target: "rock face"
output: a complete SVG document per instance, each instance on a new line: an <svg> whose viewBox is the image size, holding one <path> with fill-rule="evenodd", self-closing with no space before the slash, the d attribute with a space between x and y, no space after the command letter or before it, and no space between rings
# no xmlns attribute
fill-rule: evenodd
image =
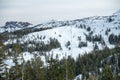
<svg viewBox="0 0 120 80"><path fill-rule="evenodd" d="M8 21L10 22L6 22L4 26L0 27L0 33L6 32L7 30L7 32L11 32L22 29L30 27L32 24L28 22L22 22L12 21Z"/></svg>
<svg viewBox="0 0 120 80"><path fill-rule="evenodd" d="M7 28L11 27L9 28L16 28L14 27L22 28L27 27L32 24L28 23L29 22L21 22L13 21L9 21L11 22L6 22L4 27Z"/></svg>

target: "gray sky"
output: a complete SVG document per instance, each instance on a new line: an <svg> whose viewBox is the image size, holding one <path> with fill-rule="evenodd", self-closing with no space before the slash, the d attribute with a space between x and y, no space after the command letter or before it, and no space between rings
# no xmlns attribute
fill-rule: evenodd
<svg viewBox="0 0 120 80"><path fill-rule="evenodd" d="M4 25L6 21L26 21L30 22L34 24L38 24L42 22L48 21L52 19L59 20L65 20L78 19L91 16L99 16L110 15L120 9L119 3L120 5L120 0L0 0L0 25Z"/></svg>

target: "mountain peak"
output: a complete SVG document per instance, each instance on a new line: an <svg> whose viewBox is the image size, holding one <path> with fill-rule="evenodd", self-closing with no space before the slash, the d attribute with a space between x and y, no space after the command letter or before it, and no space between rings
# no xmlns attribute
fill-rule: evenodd
<svg viewBox="0 0 120 80"><path fill-rule="evenodd" d="M120 15L120 9L113 14L115 15Z"/></svg>
<svg viewBox="0 0 120 80"><path fill-rule="evenodd" d="M6 28L10 27L8 28L16 28L14 27L22 28L27 27L32 24L28 23L29 22L22 22L12 21L8 21L10 22L6 22L4 27Z"/></svg>
<svg viewBox="0 0 120 80"><path fill-rule="evenodd" d="M0 27L0 33L2 33L6 31L11 32L9 31L14 31L22 29L31 27L32 24L28 22L21 22L13 21L10 21L6 22L4 26Z"/></svg>

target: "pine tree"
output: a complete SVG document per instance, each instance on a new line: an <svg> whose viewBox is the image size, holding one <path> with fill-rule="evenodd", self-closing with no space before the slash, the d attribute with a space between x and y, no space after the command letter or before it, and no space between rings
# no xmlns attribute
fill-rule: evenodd
<svg viewBox="0 0 120 80"><path fill-rule="evenodd" d="M86 80L88 76L87 73L86 66L83 66L82 75L82 79L85 80Z"/></svg>
<svg viewBox="0 0 120 80"><path fill-rule="evenodd" d="M35 58L33 62L32 63L33 68L35 76L35 80L45 80L45 72L44 69L45 71L44 67L43 62L42 62L40 57L36 56L35 57Z"/></svg>
<svg viewBox="0 0 120 80"><path fill-rule="evenodd" d="M7 77L6 68L6 64L3 62L6 56L5 57L6 49L6 48L4 44L0 42L0 78L1 80L6 78Z"/></svg>
<svg viewBox="0 0 120 80"><path fill-rule="evenodd" d="M15 78L17 79L21 78L20 74L21 76L21 67L18 62L18 55L22 52L21 48L19 44L14 44L13 47L13 58L14 56L13 61L15 64L15 68L14 66L15 70Z"/></svg>
<svg viewBox="0 0 120 80"><path fill-rule="evenodd" d="M88 79L86 80L98 80L98 77L94 75L90 75Z"/></svg>
<svg viewBox="0 0 120 80"><path fill-rule="evenodd" d="M68 56L67 63L68 76L68 80L72 80L75 76L75 63L74 59L70 56Z"/></svg>
<svg viewBox="0 0 120 80"><path fill-rule="evenodd" d="M61 70L62 66L61 68L58 58L58 57L57 55L55 59L54 60L53 55L51 55L49 62L48 70L46 71L48 71L47 75L48 73L47 78L48 76L49 80L60 80L64 77L62 77L63 74Z"/></svg>
<svg viewBox="0 0 120 80"><path fill-rule="evenodd" d="M109 66L107 64L104 69L103 70L103 71L100 76L100 80L114 80L113 74Z"/></svg>
<svg viewBox="0 0 120 80"><path fill-rule="evenodd" d="M24 74L24 80L34 80L35 76L35 72L34 74L35 71L33 69L30 61L27 61L25 65Z"/></svg>

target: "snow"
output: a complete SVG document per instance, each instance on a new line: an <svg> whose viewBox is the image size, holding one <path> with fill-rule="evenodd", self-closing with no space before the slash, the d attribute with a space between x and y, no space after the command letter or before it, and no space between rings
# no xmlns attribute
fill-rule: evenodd
<svg viewBox="0 0 120 80"><path fill-rule="evenodd" d="M110 34L114 33L116 35L120 34L120 29L115 29L115 27L119 24L114 24L113 22L111 23L106 22L108 17L104 17L105 16L101 17L93 17L77 22L72 21L68 21L67 24L71 24L72 25L67 25L59 27L56 27L52 29L42 31L31 33L22 37L21 40L22 40L21 43L27 42L28 40L32 41L39 42L43 41L46 45L48 43L50 38L54 38L58 40L60 42L62 50L58 49L54 49L47 53L51 54L55 54L54 56L55 58L56 54L59 54L60 59L61 58L66 55L64 54L70 55L75 58L79 55L77 54L81 54L81 55L85 53L86 51L87 53L93 50L93 48L94 44L91 42L87 41L88 46L86 47L78 48L78 46L79 42L78 37L81 37L81 41L84 42L86 42L86 38L85 34L89 34L89 32L85 29L76 27L76 26L83 25L85 24L87 29L87 27L90 27L91 29L92 32L93 30L93 36L98 35L102 35L103 39L104 39L107 46L111 48L115 47L113 46L115 45L110 45L108 39L108 37ZM52 24L59 25L64 22L59 23L61 22L59 21L55 21L47 23L43 26L50 27ZM69 50L65 45L69 40L71 44L71 46L70 44L71 50ZM111 30L108 35L108 36L106 34L105 36L105 31L110 28ZM99 49L103 49L103 46L99 43L97 41L97 44L99 48ZM45 35L45 39L41 39L41 40L37 37L44 37ZM62 57L61 55L62 53Z"/></svg>
<svg viewBox="0 0 120 80"><path fill-rule="evenodd" d="M7 68L9 68L13 66L15 66L15 64L12 59L8 59L3 62L6 64L7 64Z"/></svg>
<svg viewBox="0 0 120 80"><path fill-rule="evenodd" d="M74 80L82 80L82 74L78 74L80 75L76 76Z"/></svg>
<svg viewBox="0 0 120 80"><path fill-rule="evenodd" d="M29 59L30 61L33 57L34 58L33 54L30 54L29 52L25 52L21 54L23 54L23 57L26 63Z"/></svg>
<svg viewBox="0 0 120 80"><path fill-rule="evenodd" d="M77 28L74 26L63 26L65 27L60 27L48 30L42 31L31 33L22 37L23 42L22 43L29 41L27 40L39 42L42 41L44 41L46 45L48 43L50 38L54 38L58 40L60 42L62 50L58 49L55 49L47 53L53 54L57 54L56 53L60 55L60 54L64 53L63 57L65 54L65 53L69 55L73 54L70 52L74 52L76 53L72 56L77 57L79 53L84 53L86 50L91 51L93 47L91 45L87 46L90 48L81 49L83 48L79 49L78 47L79 39L78 41L78 36L81 36L81 41L85 41L86 39L84 35L84 32L87 30ZM70 41L72 49L71 50L67 50L69 49L65 47L65 44L69 41ZM45 36L46 38L41 40L38 38L36 37L40 36L38 37L43 36L41 37ZM90 44L92 43L87 43ZM61 34L61 38L60 36Z"/></svg>
<svg viewBox="0 0 120 80"><path fill-rule="evenodd" d="M33 27L35 25L30 25L26 27L19 27L11 25L14 27L10 28L12 27L4 28L7 26L0 27L0 33L7 32L5 31L10 32L14 32L14 31L23 29Z"/></svg>
<svg viewBox="0 0 120 80"><path fill-rule="evenodd" d="M98 42L92 43L94 42L91 42L87 41L87 47L83 47L79 48L78 46L80 41L81 42L86 42L86 38L85 34L87 34L87 36L90 32L86 30L89 26L93 32L92 36L98 35L102 35L103 39L104 39L105 43L109 48L113 48L114 46L115 45L111 45L108 40L109 35L113 33L116 35L119 35L120 33L120 27L119 29L120 21L120 10L119 10L111 16L101 16L103 17L97 16L91 17L77 20L65 21L58 21L54 20L41 24L37 25L33 27L31 26L33 29L40 28L44 28L48 27L53 29L42 30L44 31L33 32L23 36L20 38L19 39L21 44L25 44L23 43L30 41L35 41L36 43L43 42L46 44L48 44L50 40L50 38L54 38L58 40L60 42L61 46L61 48L53 49L50 51L45 53L48 55L52 55L53 53L53 56L55 59L57 54L60 60L61 59L67 55L67 56L71 55L72 57L76 59L76 58L79 54L82 55L86 52L87 53L92 51L94 47L95 43L97 44L100 50L101 49L105 48ZM25 60L26 61L30 60L35 57L34 56L33 54L38 54L39 56L39 52L36 51L32 53L27 52L23 52L23 56ZM16 39L12 40L10 39L4 43L5 45L9 44L16 43ZM65 46L68 41L70 41L71 45L68 47L72 48L70 50ZM9 28L5 30L6 29L0 28L0 33L5 31L9 31L10 30ZM12 61L7 60L6 63L11 63L7 65L11 66L13 65ZM111 29L111 31L106 36L105 32L107 29ZM40 55L40 56L44 63L45 63L45 57L42 55ZM110 17L115 20L111 22L108 22L108 18ZM85 28L80 28L80 25L84 25L87 27ZM11 29L11 31L18 30L20 30L17 28L13 28L15 29ZM28 47L33 46L35 46L36 45L29 44ZM79 38L77 37L81 37L81 41L77 39ZM118 29L115 28L117 27ZM41 37L42 39L39 38Z"/></svg>
<svg viewBox="0 0 120 80"><path fill-rule="evenodd" d="M87 41L87 47L78 48L79 41L80 42L86 42L86 38L85 34L87 34L87 36L90 32L86 30L89 26L93 32L92 36L98 35L102 35L103 39L104 39L105 43L109 48L113 48L114 46L115 45L111 45L108 40L109 35L113 33L116 35L119 35L120 33L120 29L116 29L116 26L117 28L119 24L118 21L120 21L120 18L117 16L112 16L111 18L115 20L113 22L109 22L107 21L109 17L110 16L101 16L103 17L97 16L93 16L95 17L91 17L83 19L76 21L73 20L69 21L58 21L54 20L41 24L38 25L32 28L40 28L53 27L53 29L50 29L42 31L34 32L27 35L25 35L21 38L19 39L22 45L24 42L31 41L35 41L36 43L43 42L46 44L49 43L50 39L50 38L54 38L58 40L59 41L61 45L61 50L60 48L56 49L52 49L50 52L46 52L46 54L54 54L54 59L58 53L60 59L66 55L70 55L75 58L80 54L82 55L86 52L87 53L93 50L94 44L94 43ZM9 44L16 43L16 42L15 38L14 40L9 40L4 43L5 45ZM69 47L71 47L70 51L65 45L69 40L71 44ZM98 44L99 49L103 49L105 47L98 42L94 42ZM105 32L107 29L111 29L111 31L106 36ZM86 29L84 28L79 28L80 25L86 25ZM78 40L78 37L81 37L81 41ZM29 44L29 46L33 46L35 45ZM120 13L120 11L119 10L116 14ZM67 24L68 25L63 25L63 24ZM42 38L45 37L45 39ZM42 39L39 38L41 37Z"/></svg>
<svg viewBox="0 0 120 80"><path fill-rule="evenodd" d="M18 63L21 64L23 62L21 58L22 58L22 56L23 54L23 60L24 58L25 62L29 61L34 58L33 54L31 54L28 52L23 52L21 56L20 54L17 58L18 59ZM8 57L7 59L3 61L5 65L6 63L7 67L8 68L12 68L10 67L15 66L15 63L13 61L13 57Z"/></svg>
<svg viewBox="0 0 120 80"><path fill-rule="evenodd" d="M16 39L12 40L14 39L9 39L8 41L4 42L4 45L16 43L18 41Z"/></svg>
<svg viewBox="0 0 120 80"><path fill-rule="evenodd" d="M115 15L120 15L120 8L118 11L113 14Z"/></svg>

